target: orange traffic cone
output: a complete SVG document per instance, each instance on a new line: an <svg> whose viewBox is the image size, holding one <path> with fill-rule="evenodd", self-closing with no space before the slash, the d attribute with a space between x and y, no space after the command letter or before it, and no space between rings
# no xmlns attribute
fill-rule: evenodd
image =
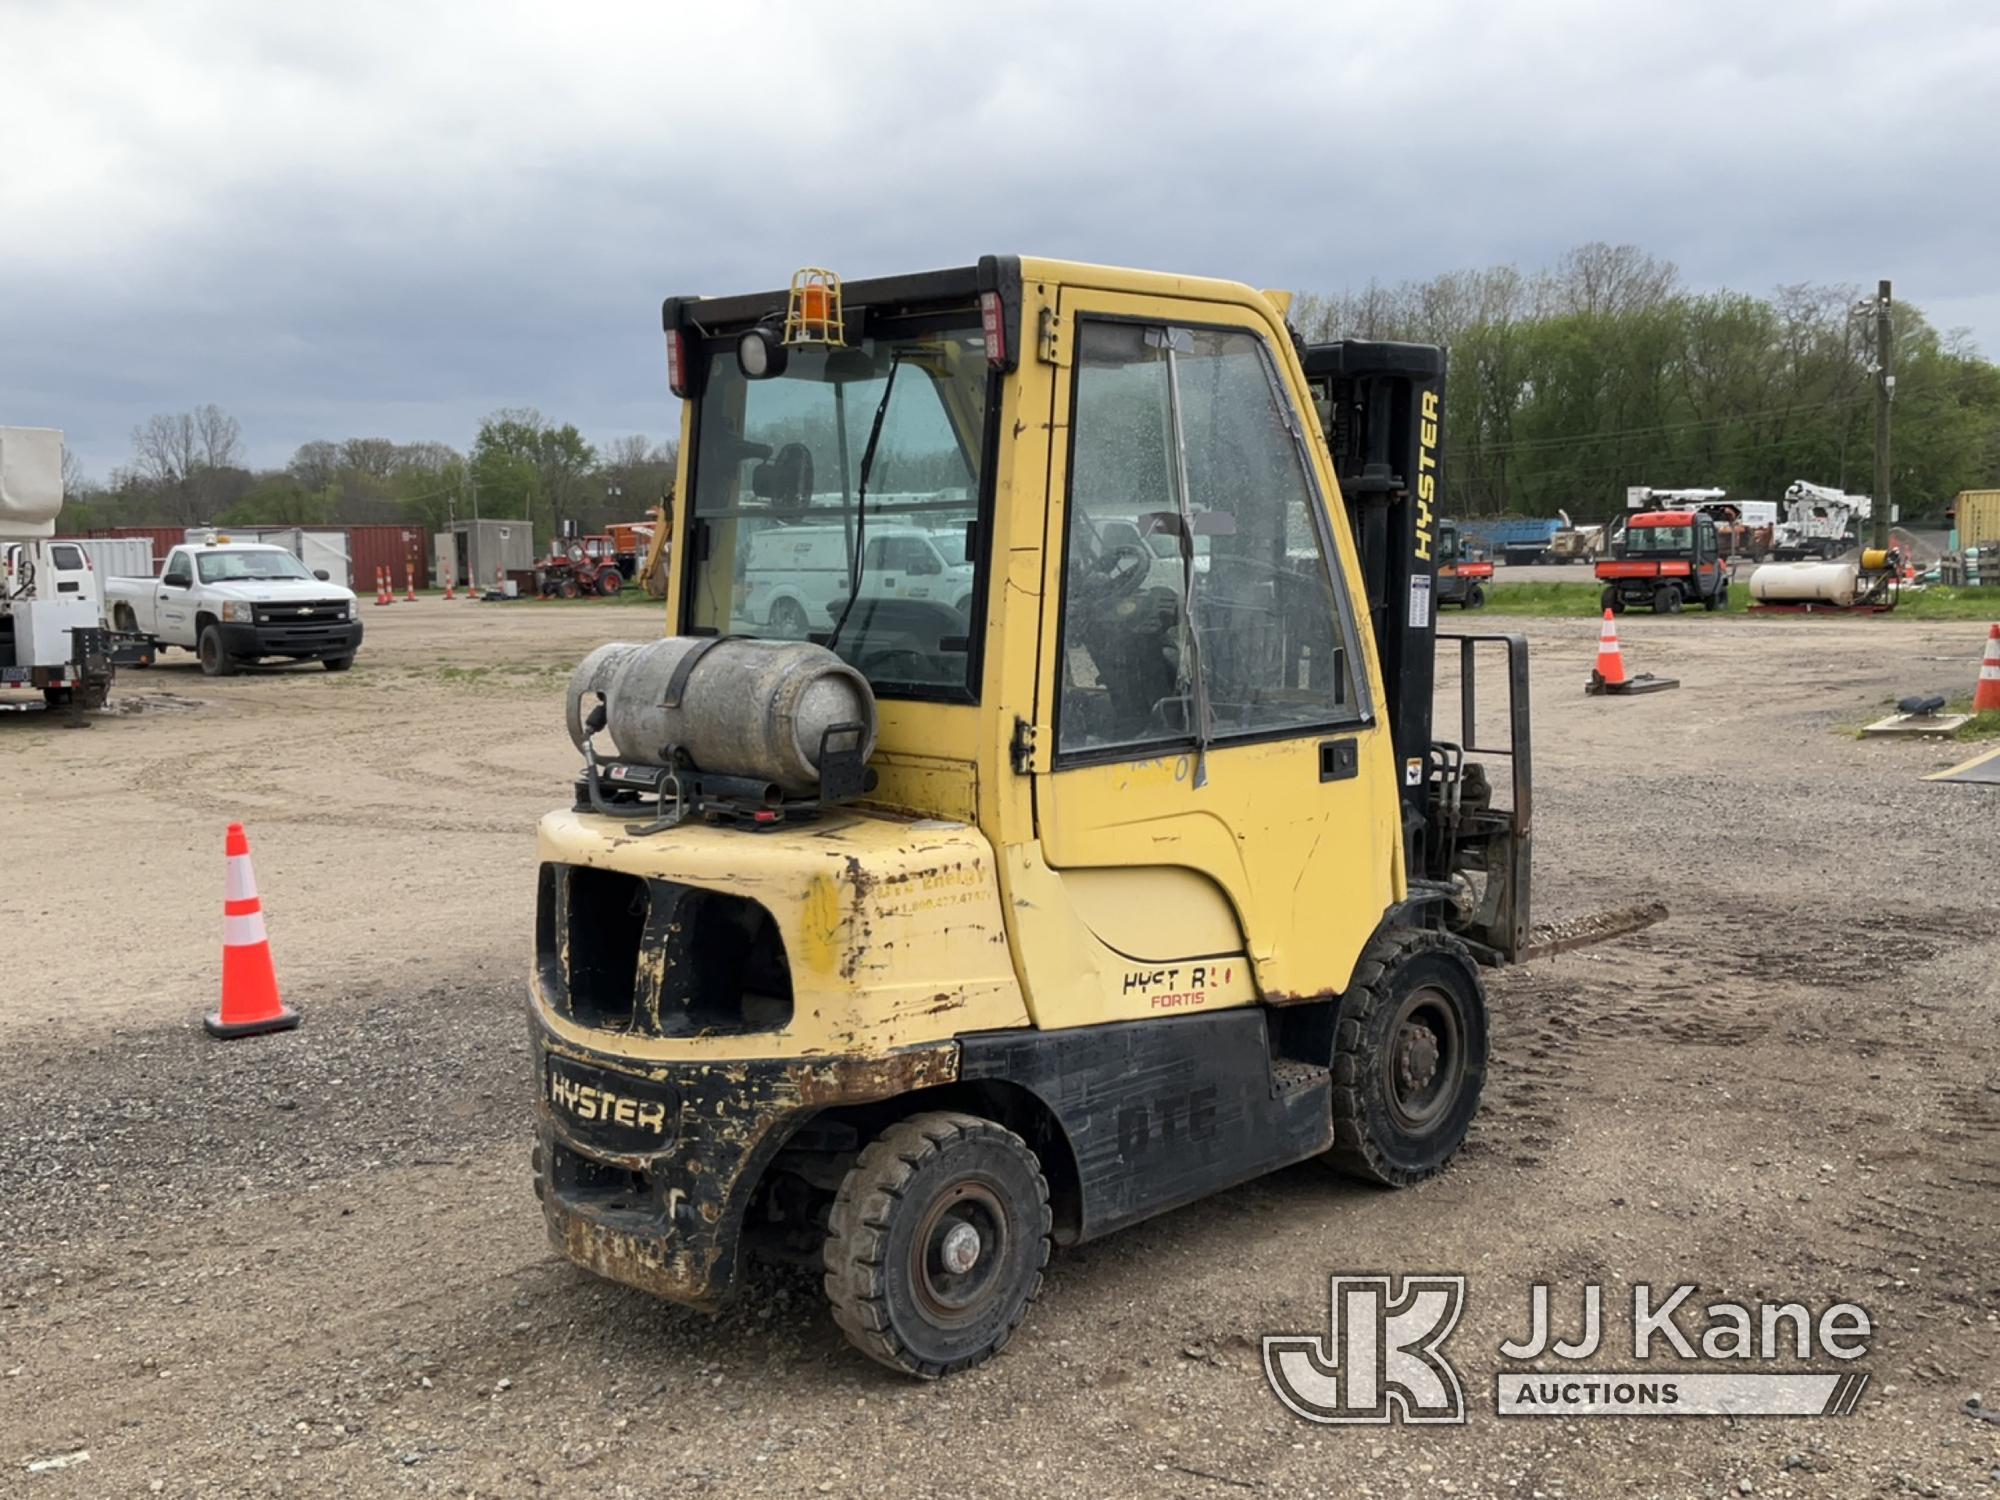
<svg viewBox="0 0 2000 1500"><path fill-rule="evenodd" d="M406 565L406 589L405 602L418 602L414 587L414 570Z"/></svg>
<svg viewBox="0 0 2000 1500"><path fill-rule="evenodd" d="M1990 627L1986 646L1972 704L1974 714L2000 710L2000 623L1992 623Z"/></svg>
<svg viewBox="0 0 2000 1500"><path fill-rule="evenodd" d="M378 606L389 605L395 602L388 583L388 577L386 569L378 567L377 572L377 596L374 603Z"/></svg>
<svg viewBox="0 0 2000 1500"><path fill-rule="evenodd" d="M455 599L455 595L453 586L454 580L450 574L446 574L443 598L448 601Z"/></svg>
<svg viewBox="0 0 2000 1500"><path fill-rule="evenodd" d="M1621 648L1617 635L1613 610L1607 607L1604 611L1594 677L1603 687L1613 689L1623 686L1628 681Z"/></svg>
<svg viewBox="0 0 2000 1500"><path fill-rule="evenodd" d="M226 836L226 895L221 1004L218 1011L204 1017L204 1028L216 1038L231 1039L290 1029L300 1023L300 1015L281 1002L245 833L241 824L230 824Z"/></svg>
<svg viewBox="0 0 2000 1500"><path fill-rule="evenodd" d="M1607 607L1604 612L1596 663L1586 687L1586 694L1624 696L1678 687L1678 680L1645 674L1635 677L1628 675L1617 635L1613 611Z"/></svg>

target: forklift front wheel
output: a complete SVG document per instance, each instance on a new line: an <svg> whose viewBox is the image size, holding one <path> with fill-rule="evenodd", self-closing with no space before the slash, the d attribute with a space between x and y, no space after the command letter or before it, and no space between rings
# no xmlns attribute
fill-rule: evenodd
<svg viewBox="0 0 2000 1500"><path fill-rule="evenodd" d="M936 1378L983 1362L1004 1347L1040 1290L1052 1223L1047 1185L1036 1156L1019 1136L990 1120L959 1112L926 1112L889 1126L858 1155L832 1205L824 1249L825 1287L836 1321L854 1346L884 1365L922 1378Z"/></svg>
<svg viewBox="0 0 2000 1500"><path fill-rule="evenodd" d="M1334 1143L1323 1159L1343 1172L1384 1186L1403 1187L1424 1180L1442 1169L1462 1145L1478 1107L1488 1054L1487 1011L1476 967L1462 944L1440 931L1401 929L1379 935L1365 951L1341 1007L1335 1035L1332 1100Z"/></svg>

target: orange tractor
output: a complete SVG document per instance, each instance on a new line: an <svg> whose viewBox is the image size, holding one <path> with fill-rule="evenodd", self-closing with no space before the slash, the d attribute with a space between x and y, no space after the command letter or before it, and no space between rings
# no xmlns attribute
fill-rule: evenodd
<svg viewBox="0 0 2000 1500"><path fill-rule="evenodd" d="M611 535L588 535L570 538L560 551L554 551L537 566L538 591L545 598L558 597L572 599L586 595L613 596L625 585L627 561Z"/></svg>

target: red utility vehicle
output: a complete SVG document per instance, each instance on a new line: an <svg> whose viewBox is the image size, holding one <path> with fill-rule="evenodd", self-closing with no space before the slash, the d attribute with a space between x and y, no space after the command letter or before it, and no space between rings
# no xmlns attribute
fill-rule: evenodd
<svg viewBox="0 0 2000 1500"><path fill-rule="evenodd" d="M1688 603L1697 602L1710 612L1727 606L1729 573L1721 557L1714 520L1707 513L1688 510L1650 510L1633 513L1611 545L1611 556L1596 562L1596 577L1603 585L1601 606L1620 613L1629 607L1650 606L1655 613L1677 613Z"/></svg>

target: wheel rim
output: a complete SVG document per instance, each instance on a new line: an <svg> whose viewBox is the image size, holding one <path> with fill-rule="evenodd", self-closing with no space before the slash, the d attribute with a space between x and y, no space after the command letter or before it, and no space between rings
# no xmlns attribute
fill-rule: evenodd
<svg viewBox="0 0 2000 1500"><path fill-rule="evenodd" d="M974 1321L988 1309L1003 1287L1008 1247L1007 1219L996 1192L984 1182L965 1178L946 1187L931 1204L910 1243L907 1266L913 1297L929 1321L949 1328Z"/></svg>
<svg viewBox="0 0 2000 1500"><path fill-rule="evenodd" d="M1465 1067L1464 1045L1457 1008L1441 989L1427 986L1413 991L1401 1003L1388 1031L1389 1043L1383 1054L1384 1094L1392 1118L1399 1127L1415 1135L1428 1132L1446 1116L1460 1091Z"/></svg>

